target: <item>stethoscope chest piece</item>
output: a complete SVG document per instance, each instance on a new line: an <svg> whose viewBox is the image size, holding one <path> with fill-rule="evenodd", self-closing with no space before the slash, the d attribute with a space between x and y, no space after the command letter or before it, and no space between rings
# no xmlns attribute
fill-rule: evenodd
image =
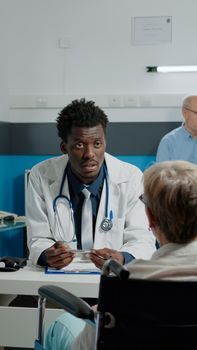
<svg viewBox="0 0 197 350"><path fill-rule="evenodd" d="M111 229L113 225L112 221L110 219L106 218L105 217L101 223L101 227L103 231L107 231L111 230Z"/></svg>

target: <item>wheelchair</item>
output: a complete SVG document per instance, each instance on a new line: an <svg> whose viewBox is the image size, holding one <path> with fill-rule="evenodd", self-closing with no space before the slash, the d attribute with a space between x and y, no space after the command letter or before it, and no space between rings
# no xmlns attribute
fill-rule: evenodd
<svg viewBox="0 0 197 350"><path fill-rule="evenodd" d="M129 278L129 271L114 260L109 260L105 262L100 280L98 302L97 316L96 317L91 307L80 298L63 289L56 286L44 286L39 288L39 301L38 310L39 314L38 329L38 337L35 341L35 350L44 350L44 331L43 323L44 317L45 301L48 300L54 303L59 307L70 313L76 317L83 319L95 328L95 350L116 350L125 349L146 350L150 348L152 350L163 350L171 347L175 350L196 349L197 321L197 305L196 301L197 291L197 281L150 280Z"/></svg>

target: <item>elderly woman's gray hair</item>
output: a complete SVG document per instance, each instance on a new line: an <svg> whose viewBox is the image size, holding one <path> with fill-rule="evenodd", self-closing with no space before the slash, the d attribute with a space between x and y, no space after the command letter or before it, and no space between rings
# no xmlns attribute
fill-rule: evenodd
<svg viewBox="0 0 197 350"><path fill-rule="evenodd" d="M186 161L166 161L153 165L144 172L144 200L146 205L151 211L154 216L155 222L166 237L168 241L176 243L186 243L191 241L197 237L197 165L191 163Z"/></svg>

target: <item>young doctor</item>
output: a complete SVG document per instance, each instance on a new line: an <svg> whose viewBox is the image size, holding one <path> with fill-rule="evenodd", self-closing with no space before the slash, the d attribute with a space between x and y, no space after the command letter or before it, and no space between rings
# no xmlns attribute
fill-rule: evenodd
<svg viewBox="0 0 197 350"><path fill-rule="evenodd" d="M76 250L90 250L90 258L97 267L101 269L105 259L111 257L123 264L127 263L135 258L149 259L155 250L155 239L148 229L148 224L145 214L144 206L139 199L139 195L143 193L142 182L142 173L137 167L121 161L105 152L106 148L106 130L108 119L103 110L96 106L94 102L82 99L74 101L61 110L57 119L58 134L61 139L61 149L63 155L43 161L32 168L28 184L26 213L27 217L27 224L28 246L30 254L30 259L35 264L53 267L59 269L71 263L76 254ZM84 227L83 215L89 216L86 208L85 215L83 210L85 198L83 193L84 188L89 194L89 206L92 222Z"/></svg>

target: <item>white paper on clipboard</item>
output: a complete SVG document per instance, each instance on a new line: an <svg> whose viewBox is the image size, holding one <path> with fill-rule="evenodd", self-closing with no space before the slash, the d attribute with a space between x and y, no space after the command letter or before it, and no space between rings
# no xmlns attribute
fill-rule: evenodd
<svg viewBox="0 0 197 350"><path fill-rule="evenodd" d="M57 270L53 268L48 267L47 272L48 273L55 273L56 270L58 274L59 273L68 273L66 272L75 273L84 273L82 272L89 273L101 273L101 270L97 268L93 262L89 259L81 259L80 256L77 256L70 264L59 270Z"/></svg>

